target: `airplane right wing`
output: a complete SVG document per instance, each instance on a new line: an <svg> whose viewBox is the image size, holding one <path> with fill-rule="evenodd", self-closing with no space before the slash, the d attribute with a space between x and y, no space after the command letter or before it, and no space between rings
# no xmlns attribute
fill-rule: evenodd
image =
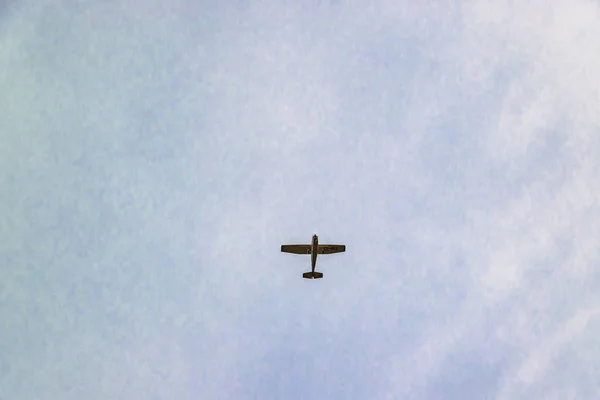
<svg viewBox="0 0 600 400"><path fill-rule="evenodd" d="M344 245L340 245L324 244L318 246L318 254L330 254L342 252L345 252L346 248L346 246Z"/></svg>
<svg viewBox="0 0 600 400"><path fill-rule="evenodd" d="M301 244L299 245L282 245L281 247L281 251L284 252L296 254L311 254L311 245L305 244Z"/></svg>

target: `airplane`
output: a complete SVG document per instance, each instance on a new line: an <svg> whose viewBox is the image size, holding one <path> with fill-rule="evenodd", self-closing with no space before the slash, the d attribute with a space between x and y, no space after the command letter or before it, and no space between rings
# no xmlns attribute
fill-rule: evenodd
<svg viewBox="0 0 600 400"><path fill-rule="evenodd" d="M299 244L281 245L281 251L284 252L296 254L311 254L312 268L312 272L303 273L303 278L308 279L319 279L323 277L323 274L319 272L315 272L315 267L318 254L330 254L334 253L345 252L346 246L344 245L339 245L323 244L319 245L318 241L318 237L315 233L312 238L312 244Z"/></svg>

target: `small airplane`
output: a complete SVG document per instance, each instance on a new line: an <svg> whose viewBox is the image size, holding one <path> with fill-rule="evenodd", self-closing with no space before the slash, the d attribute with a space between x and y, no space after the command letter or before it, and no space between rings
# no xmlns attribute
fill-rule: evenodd
<svg viewBox="0 0 600 400"><path fill-rule="evenodd" d="M318 241L318 237L315 233L312 238L312 244L301 244L281 245L281 251L284 252L296 254L311 254L312 268L312 272L303 273L303 278L308 279L318 279L323 277L323 274L319 272L315 272L315 267L318 254L330 254L334 253L345 252L346 246L344 245L339 245L325 244L319 245Z"/></svg>

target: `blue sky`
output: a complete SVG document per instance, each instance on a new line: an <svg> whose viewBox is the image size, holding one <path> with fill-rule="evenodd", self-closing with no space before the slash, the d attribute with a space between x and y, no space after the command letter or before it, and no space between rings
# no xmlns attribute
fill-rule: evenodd
<svg viewBox="0 0 600 400"><path fill-rule="evenodd" d="M417 5L410 1L334 2L203 2L177 1L79 2L49 0L10 2L0 13L0 398L121 399L332 399L555 399L599 397L600 348L599 344L600 146L600 4L590 1L478 1ZM346 254L320 257L317 266L325 279L310 282L300 276L311 267L309 257L279 253L281 243L308 243L315 232L322 242L345 243Z"/></svg>

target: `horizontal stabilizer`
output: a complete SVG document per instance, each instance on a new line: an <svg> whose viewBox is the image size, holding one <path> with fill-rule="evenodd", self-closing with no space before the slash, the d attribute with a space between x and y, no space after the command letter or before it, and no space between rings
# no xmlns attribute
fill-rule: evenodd
<svg viewBox="0 0 600 400"><path fill-rule="evenodd" d="M317 272L305 272L307 273L303 273L303 278L308 279L319 279L323 277L323 273Z"/></svg>

